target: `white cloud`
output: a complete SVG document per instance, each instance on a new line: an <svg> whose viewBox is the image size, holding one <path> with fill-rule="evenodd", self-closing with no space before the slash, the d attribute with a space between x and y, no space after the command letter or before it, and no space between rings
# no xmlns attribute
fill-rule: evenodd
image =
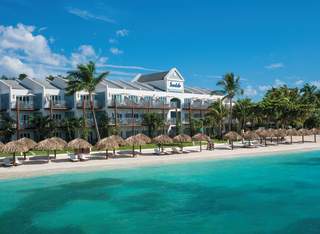
<svg viewBox="0 0 320 234"><path fill-rule="evenodd" d="M116 31L116 35L120 37L125 37L129 35L129 31L126 29L123 29Z"/></svg>
<svg viewBox="0 0 320 234"><path fill-rule="evenodd" d="M92 19L114 24L115 22L115 20L105 16L101 15L96 15L88 11L79 9L77 8L69 8L67 9L69 13L77 16L83 19L88 20Z"/></svg>
<svg viewBox="0 0 320 234"><path fill-rule="evenodd" d="M318 88L320 88L320 81L319 80L315 80L315 81L310 82L310 84L316 86Z"/></svg>
<svg viewBox="0 0 320 234"><path fill-rule="evenodd" d="M284 68L284 64L282 63L275 63L265 66L266 69L273 70L277 69Z"/></svg>
<svg viewBox="0 0 320 234"><path fill-rule="evenodd" d="M151 71L156 72L163 71L158 69L149 68L138 66L134 66L118 65L110 64L106 64L104 65L99 66L101 67L105 67L119 69L134 70L147 71Z"/></svg>
<svg viewBox="0 0 320 234"><path fill-rule="evenodd" d="M115 44L119 42L115 39L113 38L111 38L108 40L110 44Z"/></svg>
<svg viewBox="0 0 320 234"><path fill-rule="evenodd" d="M114 47L112 47L111 49L110 47L110 52L114 55L119 55L123 54L123 51L118 48Z"/></svg>
<svg viewBox="0 0 320 234"><path fill-rule="evenodd" d="M276 79L274 83L274 87L278 87L286 85L287 84L283 81L279 79Z"/></svg>
<svg viewBox="0 0 320 234"><path fill-rule="evenodd" d="M294 82L296 84L294 85L300 86L304 84L305 82L306 81L299 79L301 80L298 80Z"/></svg>
<svg viewBox="0 0 320 234"><path fill-rule="evenodd" d="M247 97L253 97L257 95L258 94L257 90L250 85L249 85L244 89L244 93L243 95Z"/></svg>
<svg viewBox="0 0 320 234"><path fill-rule="evenodd" d="M34 72L32 68L22 62L20 59L7 56L5 56L0 59L0 71L4 74L10 77L18 76L19 74L24 73L28 75L29 76L34 76Z"/></svg>
<svg viewBox="0 0 320 234"><path fill-rule="evenodd" d="M258 90L262 92L264 92L272 88L272 86L270 85L260 85L259 87L258 85Z"/></svg>
<svg viewBox="0 0 320 234"><path fill-rule="evenodd" d="M71 56L71 61L70 61L72 66L75 66L82 63L86 63L90 61L92 61L96 62L97 66L98 66L105 63L106 62L108 58L106 57L99 57L96 53L94 49L91 45L82 45L78 48L77 52L72 53Z"/></svg>

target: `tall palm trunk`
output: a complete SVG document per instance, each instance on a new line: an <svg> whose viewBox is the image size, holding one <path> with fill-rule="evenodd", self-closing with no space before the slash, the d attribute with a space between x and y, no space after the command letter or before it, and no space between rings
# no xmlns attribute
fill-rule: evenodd
<svg viewBox="0 0 320 234"><path fill-rule="evenodd" d="M92 114L93 117L95 130L96 130L97 140L100 141L101 137L100 139L100 135L97 122L94 108L94 104L93 97L92 93L89 93L90 103L90 107Z"/></svg>
<svg viewBox="0 0 320 234"><path fill-rule="evenodd" d="M232 131L232 98L229 98L229 114L228 129L230 131Z"/></svg>

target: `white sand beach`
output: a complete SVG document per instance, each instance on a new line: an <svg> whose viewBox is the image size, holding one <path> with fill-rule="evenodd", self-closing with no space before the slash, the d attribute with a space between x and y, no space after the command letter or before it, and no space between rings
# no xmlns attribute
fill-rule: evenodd
<svg viewBox="0 0 320 234"><path fill-rule="evenodd" d="M173 163L190 162L205 160L210 160L233 159L243 157L254 157L271 155L284 153L305 151L320 150L320 141L316 143L313 142L313 136L305 137L305 143L301 143L301 137L294 137L294 144L287 144L271 145L266 147L262 146L255 148L235 148L234 150L226 149L220 144L216 144L217 149L210 151L204 150L199 153L199 147L185 147L185 150L190 150L195 151L188 153L163 155L159 156L152 154L153 150L143 150L143 154L134 158L128 157L129 151L126 157L120 155L114 158L105 159L103 153L94 154L92 160L81 162L69 162L67 155L58 155L56 160L53 160L49 163L47 163L46 158L26 161L23 165L8 168L4 167L0 167L0 179L21 178L46 175L50 175L60 173L66 173L116 169L136 167L161 165Z"/></svg>

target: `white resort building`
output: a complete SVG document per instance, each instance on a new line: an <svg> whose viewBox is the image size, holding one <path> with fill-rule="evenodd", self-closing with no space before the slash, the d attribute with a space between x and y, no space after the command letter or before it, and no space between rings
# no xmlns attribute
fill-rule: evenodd
<svg viewBox="0 0 320 234"><path fill-rule="evenodd" d="M141 75L136 76L132 81L116 80L105 79L98 85L94 94L94 106L98 121L100 116L103 114L108 117L110 126L118 126L120 135L125 138L134 134L141 132L146 133L147 127L142 125L143 115L148 112L153 112L161 114L165 121L165 127L158 132L170 134L175 131L177 123L181 124L183 129L188 129L190 120L203 118L210 104L215 101L223 97L221 93L202 88L185 87L185 80L181 74L175 67L168 71ZM63 122L62 120L69 117L82 117L85 110L88 125L92 127L89 133L89 141L95 141L95 131L89 106L88 93L83 91L77 92L72 96L66 95L65 90L67 86L67 81L60 77L55 77L51 79L37 79L27 77L23 79L8 80L0 79L0 107L2 113L6 113L17 123L16 132L11 138L15 138L26 137L35 138L37 133L36 126L33 127L31 119L33 115L38 114L45 116L49 116L53 119L57 120L58 124ZM66 133L62 130L55 133L60 137L64 138Z"/></svg>

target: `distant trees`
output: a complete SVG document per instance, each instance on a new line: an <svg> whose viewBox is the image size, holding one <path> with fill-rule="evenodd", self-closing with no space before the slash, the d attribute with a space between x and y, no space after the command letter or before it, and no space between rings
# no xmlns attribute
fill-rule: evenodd
<svg viewBox="0 0 320 234"><path fill-rule="evenodd" d="M147 127L148 131L148 135L149 137L153 137L155 136L155 132L159 130L164 124L164 120L165 121L160 114L153 112L148 112L143 115L142 125Z"/></svg>

